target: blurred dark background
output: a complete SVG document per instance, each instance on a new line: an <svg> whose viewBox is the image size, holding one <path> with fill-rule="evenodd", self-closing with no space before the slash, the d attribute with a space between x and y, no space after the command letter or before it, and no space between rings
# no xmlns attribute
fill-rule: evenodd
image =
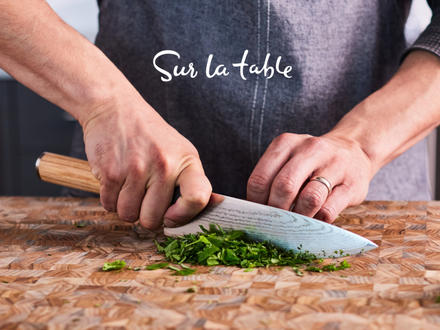
<svg viewBox="0 0 440 330"><path fill-rule="evenodd" d="M64 154L69 154L75 120L68 114L12 79L0 80L0 195L37 195L48 196L60 194L61 187L55 185L42 182L38 179L34 166L36 160L43 150Z"/></svg>
<svg viewBox="0 0 440 330"><path fill-rule="evenodd" d="M42 182L38 179L34 166L36 160L43 151L48 151L68 155L70 151L72 135L75 122L72 117L57 107L43 99L22 85L0 70L0 195L56 196L60 195L62 187ZM95 0L48 0L48 2L61 17L91 41L93 41L98 29L98 8ZM430 21L431 12L425 0L413 0L410 16L408 20L405 32L409 44L413 42ZM436 143L438 134L434 132L429 138L430 160L430 174L433 185L433 196L440 200L440 165L440 147L440 143Z"/></svg>

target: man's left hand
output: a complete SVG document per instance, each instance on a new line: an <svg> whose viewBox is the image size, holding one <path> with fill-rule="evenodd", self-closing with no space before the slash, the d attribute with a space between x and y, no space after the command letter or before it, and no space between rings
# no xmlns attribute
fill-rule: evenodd
<svg viewBox="0 0 440 330"><path fill-rule="evenodd" d="M329 134L319 137L288 133L284 133L274 139L261 158L249 178L247 188L247 196L248 200L288 210L292 210L295 212L332 223L341 211L348 206L357 204L363 201L367 194L370 181L373 175L372 165L368 156L356 142ZM319 176L325 178L331 185L330 189L321 182L309 179Z"/></svg>

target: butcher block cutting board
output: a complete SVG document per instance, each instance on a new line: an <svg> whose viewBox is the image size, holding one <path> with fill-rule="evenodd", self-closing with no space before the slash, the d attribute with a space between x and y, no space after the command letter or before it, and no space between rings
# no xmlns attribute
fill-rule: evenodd
<svg viewBox="0 0 440 330"><path fill-rule="evenodd" d="M99 271L105 262L123 258L131 267L143 266L163 260L156 252L152 238L140 239L134 231L132 224L119 221L115 215L103 211L96 199L44 198L3 197L0 201L0 328L74 328L81 329L105 327L114 328L129 328L228 329L271 328L320 329L421 329L440 328L440 303L434 302L440 294L440 202L366 202L360 206L347 209L337 221L338 225L363 236L378 244L379 248L362 255L345 258L352 264L352 269L331 273L307 273L300 278L289 268L263 268L247 272L236 267L197 267L197 274L181 277L172 276L170 270L106 272Z"/></svg>

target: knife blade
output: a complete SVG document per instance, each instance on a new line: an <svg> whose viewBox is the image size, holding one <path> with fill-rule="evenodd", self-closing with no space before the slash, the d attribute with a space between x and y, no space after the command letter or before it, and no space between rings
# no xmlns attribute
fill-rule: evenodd
<svg viewBox="0 0 440 330"><path fill-rule="evenodd" d="M252 239L262 241L269 241L276 245L285 249L299 251L307 251L321 257L333 257L356 254L377 248L376 244L361 236L331 224L296 213L261 204L213 193L210 202L206 208L188 224L179 227L163 229L166 236L178 236L202 231L200 225L208 229L210 224L218 224L224 229L244 230Z"/></svg>
<svg viewBox="0 0 440 330"><path fill-rule="evenodd" d="M207 207L189 223L180 227L163 229L166 236L174 236L200 232L200 225L208 228L210 224L217 224L226 229L244 230L252 239L270 241L276 245L286 249L300 251L307 251L316 255L324 257L340 256L340 250L345 255L351 255L377 248L376 244L361 236L333 225L292 212L261 204L213 193ZM36 168L38 176L44 181L92 192L99 193L100 189L99 181L92 174L87 161L51 153L44 153L36 160ZM178 198L178 190L173 198Z"/></svg>

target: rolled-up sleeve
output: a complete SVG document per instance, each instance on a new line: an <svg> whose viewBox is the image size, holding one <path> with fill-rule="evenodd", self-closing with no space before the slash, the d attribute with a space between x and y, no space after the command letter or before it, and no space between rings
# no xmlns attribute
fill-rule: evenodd
<svg viewBox="0 0 440 330"><path fill-rule="evenodd" d="M411 45L405 53L405 57L411 50L422 49L428 51L440 57L440 0L428 0L428 4L429 4L432 10L433 15L430 23L414 43L415 44Z"/></svg>

